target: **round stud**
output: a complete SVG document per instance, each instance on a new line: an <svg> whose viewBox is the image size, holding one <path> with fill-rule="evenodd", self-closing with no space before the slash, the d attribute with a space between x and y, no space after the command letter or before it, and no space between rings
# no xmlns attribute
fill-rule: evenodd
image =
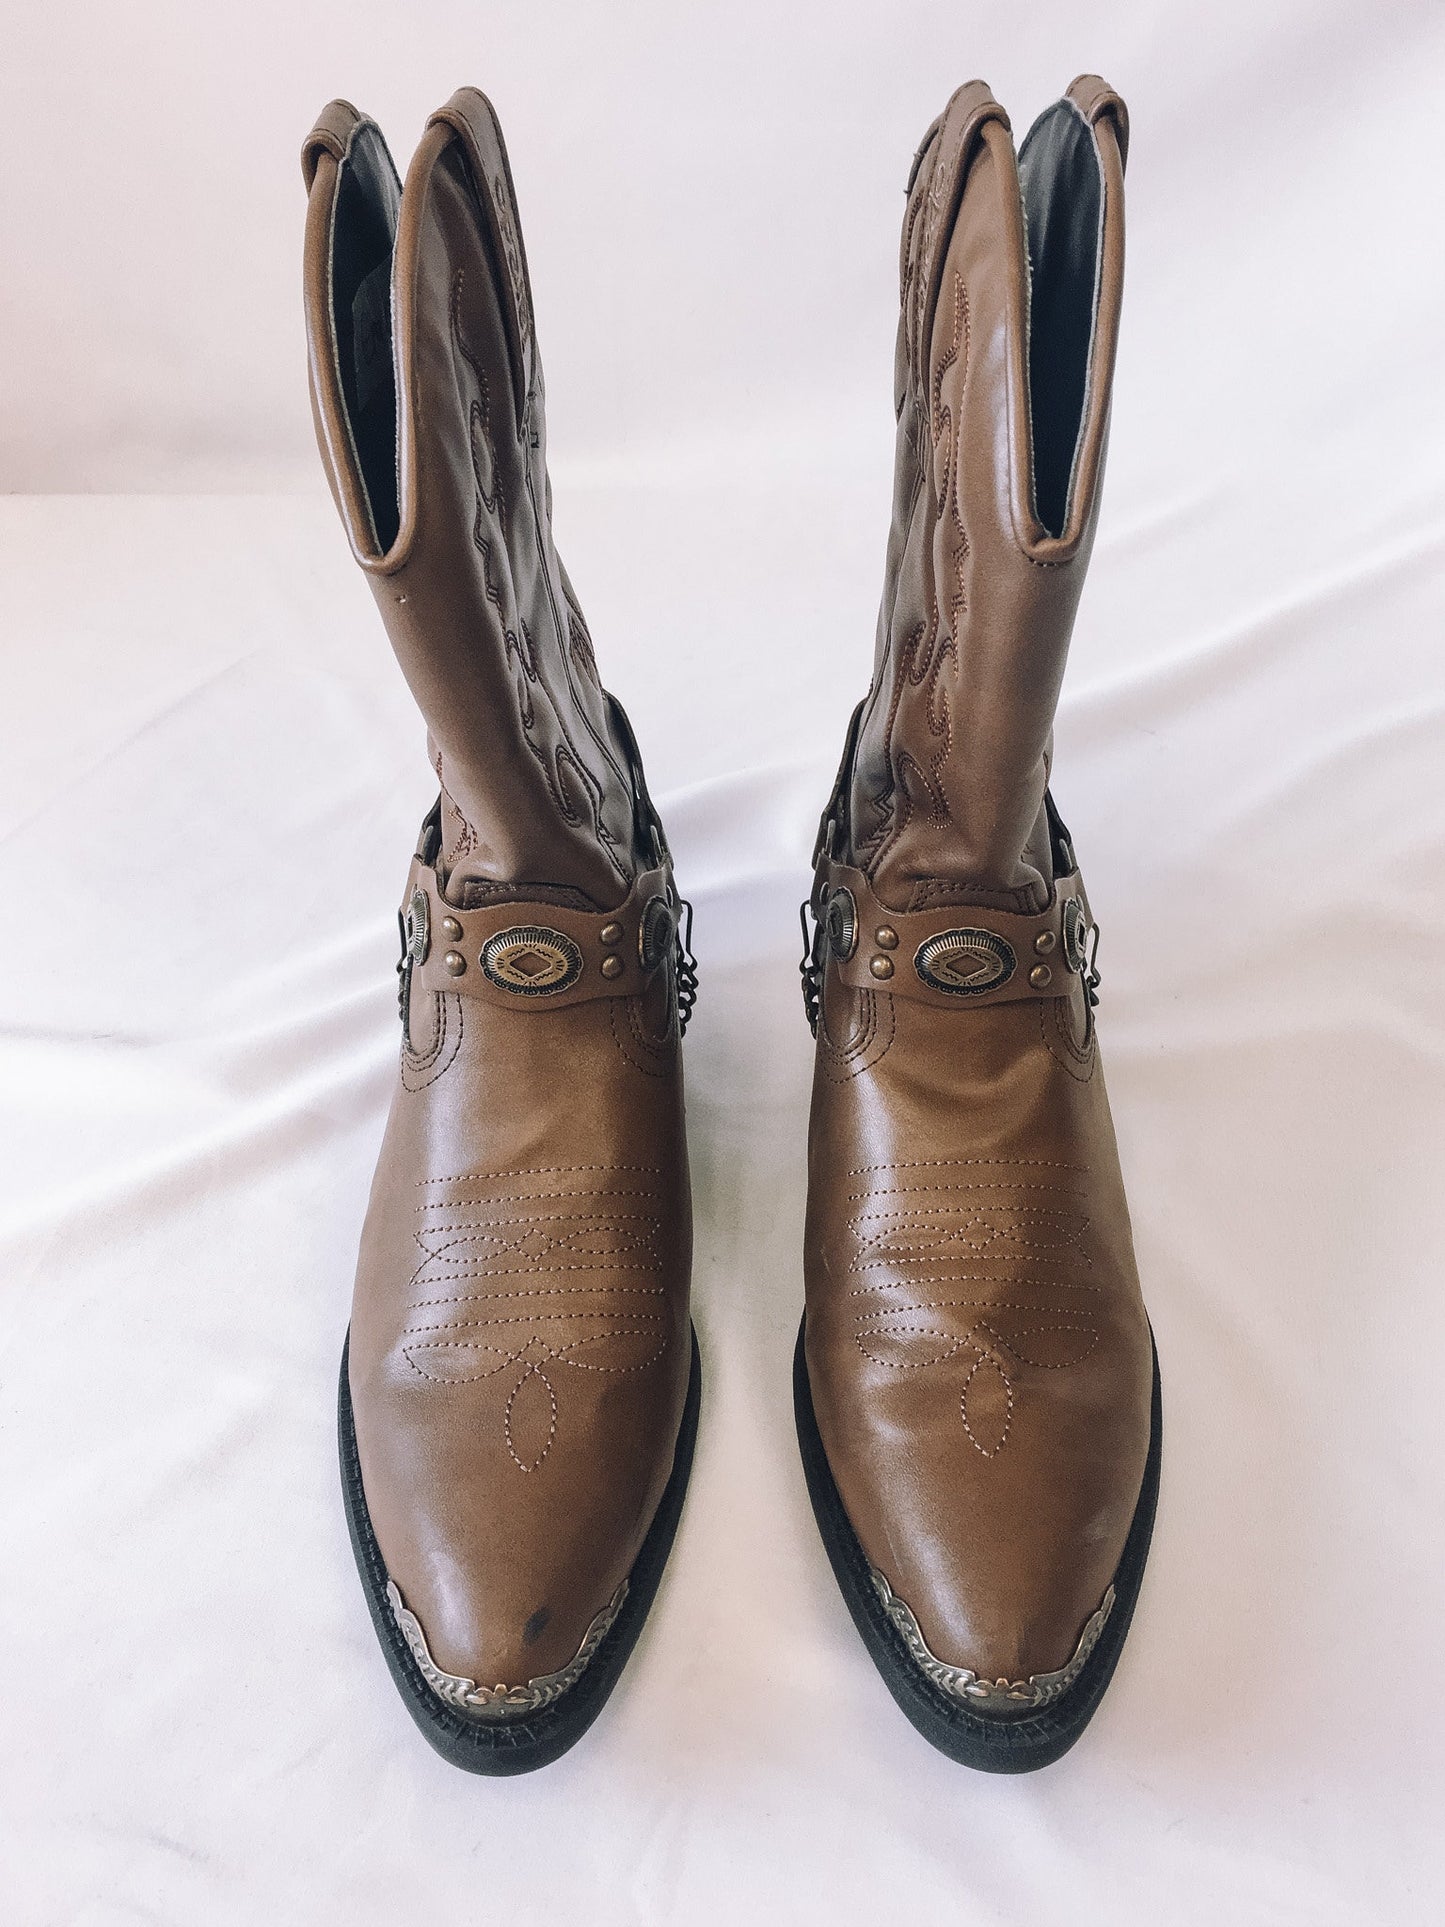
<svg viewBox="0 0 1445 1927"><path fill-rule="evenodd" d="M448 916L442 919L441 928L444 937L451 943L459 942L463 935L463 925L454 917Z"/></svg>
<svg viewBox="0 0 1445 1927"><path fill-rule="evenodd" d="M649 898L643 909L638 926L637 952L640 965L645 972L653 972L674 952L677 927L676 913L663 895Z"/></svg>
<svg viewBox="0 0 1445 1927"><path fill-rule="evenodd" d="M858 925L856 902L852 894L846 887L841 886L832 891L827 901L824 920L829 945L835 957L844 962L853 955L857 943Z"/></svg>
<svg viewBox="0 0 1445 1927"><path fill-rule="evenodd" d="M443 966L451 976L459 976L466 971L466 962L461 954L453 950L446 953L443 958Z"/></svg>
<svg viewBox="0 0 1445 1927"><path fill-rule="evenodd" d="M1062 927L1064 961L1071 971L1081 974L1085 967L1087 943L1087 920L1082 903L1076 897L1065 900Z"/></svg>
<svg viewBox="0 0 1445 1927"><path fill-rule="evenodd" d="M1030 972L1030 983L1037 989L1046 989L1052 980L1052 972L1049 966L1045 964L1037 964Z"/></svg>
<svg viewBox="0 0 1445 1927"><path fill-rule="evenodd" d="M892 950L897 947L899 940L897 931L889 925L882 925L875 931L875 940L880 947L886 950Z"/></svg>
<svg viewBox="0 0 1445 1927"><path fill-rule="evenodd" d="M1054 932L1045 930L1035 937L1034 948L1037 954L1041 956L1049 956L1056 947L1057 940Z"/></svg>
<svg viewBox="0 0 1445 1927"><path fill-rule="evenodd" d="M874 955L870 961L870 973L875 979L884 980L891 978L894 970L893 959L883 955Z"/></svg>
<svg viewBox="0 0 1445 1927"><path fill-rule="evenodd" d="M619 956L614 954L606 956L603 960L600 967L603 977L609 979L615 979L621 975L625 967L623 961Z"/></svg>
<svg viewBox="0 0 1445 1927"><path fill-rule="evenodd" d="M605 945L615 945L621 942L623 934L623 927L620 922L613 921L604 925L599 934L601 942ZM615 971L607 974L617 975Z"/></svg>

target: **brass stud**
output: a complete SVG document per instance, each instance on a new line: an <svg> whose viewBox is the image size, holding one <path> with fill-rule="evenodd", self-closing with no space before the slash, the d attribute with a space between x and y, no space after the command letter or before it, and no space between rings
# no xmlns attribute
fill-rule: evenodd
<svg viewBox="0 0 1445 1927"><path fill-rule="evenodd" d="M442 919L441 927L444 937L450 942L455 943L460 941L463 935L463 925L454 917L448 916Z"/></svg>
<svg viewBox="0 0 1445 1927"><path fill-rule="evenodd" d="M461 954L453 950L446 953L443 958L443 964L448 973L454 976L459 976L466 971L466 963Z"/></svg>
<svg viewBox="0 0 1445 1927"><path fill-rule="evenodd" d="M1057 941L1054 931L1046 930L1037 935L1034 942L1034 950L1041 956L1048 956L1053 952L1056 946Z"/></svg>
<svg viewBox="0 0 1445 1927"><path fill-rule="evenodd" d="M600 967L602 975L608 979L615 979L621 975L625 967L622 958L611 953L603 959Z"/></svg>
<svg viewBox="0 0 1445 1927"><path fill-rule="evenodd" d="M882 925L875 931L875 940L882 949L892 950L897 947L899 940L897 931L889 925ZM880 973L885 975L889 973Z"/></svg>
<svg viewBox="0 0 1445 1927"><path fill-rule="evenodd" d="M894 965L891 958L881 955L874 955L870 961L870 972L875 979L885 980L891 978L894 970Z"/></svg>
<svg viewBox="0 0 1445 1927"><path fill-rule="evenodd" d="M621 923L613 921L603 926L599 934L601 942L605 945L615 945L621 942L624 932ZM611 972L607 974L613 975L617 972Z"/></svg>
<svg viewBox="0 0 1445 1927"><path fill-rule="evenodd" d="M1038 964L1030 971L1030 983L1037 989L1044 989L1052 982L1052 972L1049 966L1045 964Z"/></svg>

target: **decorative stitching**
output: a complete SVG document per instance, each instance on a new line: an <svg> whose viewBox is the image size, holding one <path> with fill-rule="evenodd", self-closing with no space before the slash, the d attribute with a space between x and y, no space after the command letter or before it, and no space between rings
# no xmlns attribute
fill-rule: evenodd
<svg viewBox="0 0 1445 1927"><path fill-rule="evenodd" d="M652 1063L641 1061L621 1035L618 1028L618 1005L621 999L612 999L609 1003L609 1024L614 1045L626 1063L641 1074L654 1079L668 1079L673 1073L673 1053L671 1039L663 1046L655 1045L638 1028L631 1006L636 1000L629 997L627 1001L637 1047L652 1057Z"/></svg>
<svg viewBox="0 0 1445 1927"><path fill-rule="evenodd" d="M567 1223L575 1217L581 1221L592 1221L594 1214L556 1214L548 1213L505 1219L478 1221L483 1227L493 1227L504 1230L519 1225ZM447 1211L463 1206L490 1205L499 1202L494 1196L427 1201L418 1206L418 1210L430 1212ZM639 1199L649 1197L650 1193L644 1191L598 1190L584 1193L561 1194L563 1202L574 1202L578 1197ZM507 1202L529 1202L556 1199L556 1193L521 1194L508 1198ZM610 1221L624 1221L651 1218L651 1214L632 1212L610 1212L605 1214ZM449 1229L444 1225L432 1227L437 1230Z"/></svg>
<svg viewBox="0 0 1445 1927"><path fill-rule="evenodd" d="M965 1378L960 1394L960 1411L964 1429L970 1441L985 1459L992 1459L1002 1451L1012 1429L1014 1410L1014 1389L1010 1378L991 1351L982 1350ZM991 1365L1004 1387L1006 1402L1004 1421L996 1442L992 1448L984 1446L974 1431L968 1415L968 1397L976 1376L985 1364Z"/></svg>
<svg viewBox="0 0 1445 1927"><path fill-rule="evenodd" d="M411 1092L416 1092L435 1082L448 1070L459 1054L464 1036L464 1012L461 998L453 993L433 992L435 1014L433 1039L426 1052L418 1053L413 1050L404 1031L401 1051L400 1076L403 1087Z"/></svg>
<svg viewBox="0 0 1445 1927"><path fill-rule="evenodd" d="M582 1164L584 1165L519 1168L515 1171L471 1172L449 1177L435 1177L417 1181L418 1188L467 1182L508 1181L514 1177L532 1177L544 1175L568 1175L601 1171L651 1175L661 1175L661 1167L620 1164ZM577 1196L599 1195L595 1193L581 1193Z"/></svg>
<svg viewBox="0 0 1445 1927"><path fill-rule="evenodd" d="M930 373L921 403L927 420L930 449L916 448L921 483L911 503L911 519L929 504L950 527L952 543L948 557L950 576L946 620L940 603L938 575L929 568L927 619L916 624L896 652L890 708L883 734L886 787L869 800L879 821L859 846L860 857L871 874L900 839L923 803L929 822L943 830L953 822L943 776L955 743L951 703L943 681L946 664L961 661L962 624L968 609L965 568L971 550L959 494L958 430L952 407L944 404L943 384L956 365L960 402L967 383L970 355L970 307L966 285L956 270L952 281L954 308L952 336ZM905 687L923 688L922 715L927 732L938 742L925 767L907 748L894 749L894 733ZM925 357L921 315L916 360ZM931 496L925 494L922 483L932 480ZM925 240L924 255L931 251L931 236Z"/></svg>
<svg viewBox="0 0 1445 1927"><path fill-rule="evenodd" d="M478 384L468 408L468 443L475 491L472 541L482 560L484 594L496 609L503 639L505 663L515 663L520 676L515 687L523 739L539 768L552 803L567 823L590 830L612 868L624 882L631 880L631 870L618 851L616 839L605 819L605 789L577 747L561 705L541 672L535 643L517 601L507 548L507 507L501 482L491 458L491 395L486 373L462 335L461 306L465 271L459 269L453 278L449 328L456 354ZM538 734L533 687L543 690L560 740L549 749ZM549 546L536 505L529 466L525 479L534 511L544 579L551 594L546 551ZM569 770L587 802L589 822L568 797L566 775ZM557 621L559 647L570 698L576 703L561 626ZM590 732L620 780L627 781L584 715ZM493 471L493 488L488 494L479 447ZM508 621L503 589L508 589L516 626ZM492 522L501 536L500 543L492 541Z"/></svg>
<svg viewBox="0 0 1445 1927"><path fill-rule="evenodd" d="M1101 1291L1100 1285L1065 1275L1039 1276L1040 1265L1059 1273L1064 1262L1090 1267L1094 1260L1081 1244L1091 1223L1070 1194L1050 1185L989 1179L970 1184L937 1185L925 1177L921 1182L851 1193L856 1209L850 1225L854 1247L847 1271L855 1281L868 1272L884 1271L886 1278L850 1285L849 1298L866 1301L854 1314L853 1340L863 1358L892 1371L942 1370L967 1351L975 1355L957 1391L963 1432L982 1457L992 1460L1002 1452L1015 1427L1019 1369L1065 1370L1089 1357L1101 1338L1092 1308L1051 1302L1049 1294ZM859 1168L851 1174L921 1172L958 1166L1055 1169L1073 1176L1080 1168L1044 1160L954 1159L880 1164ZM1025 1342L1046 1332L1074 1339L1076 1356L1039 1359ZM948 1205L929 1202L937 1191L994 1192L997 1201L964 1203L962 1216L950 1218ZM1002 1388L1003 1412L993 1437L978 1408L984 1385ZM998 1271L937 1272L954 1259L960 1244ZM937 1289L961 1283L994 1287L983 1296L937 1298ZM1060 1200L1058 1208L1011 1202L1011 1194L1043 1191ZM877 1199L887 1196L919 1199L918 1204L877 1209ZM1052 1243L1025 1234L1051 1223L1060 1233ZM929 1341L927 1355L917 1356L917 1340ZM879 1303L883 1293L897 1294L897 1303ZM1014 1323L1008 1315L1020 1314L1030 1322Z"/></svg>
<svg viewBox="0 0 1445 1927"><path fill-rule="evenodd" d="M976 1167L1019 1168L1045 1168L1087 1175L1089 1167L1037 1159L992 1159L961 1158L955 1159L900 1161L851 1168L849 1176L865 1176L874 1171L903 1171L907 1170Z"/></svg>
<svg viewBox="0 0 1445 1927"><path fill-rule="evenodd" d="M966 1191L990 1190L1003 1191L1035 1191L1061 1197L1069 1195L1053 1184L1017 1180L1007 1183L984 1180L978 1182L957 1184L931 1183L921 1187L879 1187L874 1190L861 1190L847 1193L849 1200L911 1195L930 1195Z"/></svg>
<svg viewBox="0 0 1445 1927"><path fill-rule="evenodd" d="M653 1192L606 1186L547 1194L506 1189L540 1175L660 1173L659 1166L582 1165L471 1173L419 1181L418 1188L441 1185L467 1192L480 1183L498 1186L495 1196L423 1196L417 1201L414 1237L421 1255L408 1289L440 1286L440 1292L410 1303L398 1346L410 1370L425 1383L452 1388L500 1380L508 1385L499 1416L506 1450L520 1472L536 1471L547 1457L563 1423L555 1367L621 1377L647 1371L667 1350L673 1338L669 1317L621 1302L637 1296L666 1297L660 1281L662 1221ZM523 1389L536 1378L547 1400L547 1433L534 1452L518 1429L530 1396ZM591 1283L492 1289L493 1281L565 1274L590 1277ZM608 1363L608 1348L641 1338L654 1345L647 1357ZM507 1215L508 1206L551 1196L558 1208L554 1213ZM595 1200L620 1197L652 1200L653 1210L596 1209ZM493 1315L482 1315L493 1303L507 1306ZM493 1343L464 1333L490 1333ZM467 1215L484 1206L484 1218ZM456 1369L439 1369L448 1358Z"/></svg>
<svg viewBox="0 0 1445 1927"><path fill-rule="evenodd" d="M928 1310L965 1307L1036 1312L1040 1307L1030 1302L992 1298L948 1298L944 1299L920 1299L902 1306L874 1311L871 1316L881 1319L890 1319ZM1095 1290L1099 1287L1087 1286L1073 1287L1060 1280L1025 1280L1024 1284L1039 1284L1061 1289L1073 1288ZM849 1296L861 1296L875 1294L888 1287L873 1285L854 1289ZM880 1325L872 1328L863 1324L864 1314L858 1314L858 1322L862 1328L882 1331L905 1328ZM937 1281L946 1283L975 1281L967 1277L959 1280ZM989 1279L979 1276L977 1282L1009 1282ZM1071 1311L1066 1315L1083 1316Z"/></svg>
<svg viewBox="0 0 1445 1927"><path fill-rule="evenodd" d="M660 1037L654 1037L643 1026L641 1013L645 1000L644 994L626 999L626 1008L630 1026L640 1047L649 1052L670 1059L676 1036L677 1003L675 995L669 994L666 1001L668 1014L667 1027Z"/></svg>
<svg viewBox="0 0 1445 1927"><path fill-rule="evenodd" d="M528 1368L510 1390L505 1407L505 1434L509 1453L516 1465L524 1472L535 1471L547 1455L556 1436L558 1410L556 1393L545 1372L536 1364L529 1364ZM513 1419L516 1400L532 1377L539 1379L549 1398L549 1419L547 1436L535 1459L529 1462L523 1460L516 1448Z"/></svg>
<svg viewBox="0 0 1445 1927"><path fill-rule="evenodd" d="M427 1226L413 1235L425 1256L408 1282L413 1286L424 1271L475 1271L477 1259L444 1255L468 1244L483 1247L479 1255L485 1263L488 1275L555 1271L604 1269L599 1265L544 1264L540 1261L559 1249L577 1256L619 1261L638 1250L655 1260L659 1226L655 1215L602 1213L558 1222L575 1224L575 1230L547 1239L531 1227L542 1221L527 1218L517 1222L529 1227L520 1238L508 1239L497 1232L506 1229L493 1221L473 1224ZM613 1224L642 1223L648 1227L643 1233L623 1231L615 1245L590 1251L574 1241ZM531 1260L522 1267L489 1261L524 1254ZM523 1248L537 1238L541 1248L525 1254ZM437 1245L427 1241L439 1238L445 1240Z"/></svg>
<svg viewBox="0 0 1445 1927"><path fill-rule="evenodd" d="M491 1293L465 1293L414 1302L408 1309L412 1312L454 1304L514 1300L543 1297L587 1295L588 1288L575 1285L538 1287L534 1289ZM631 1295L666 1296L662 1286L624 1286L613 1283L605 1288L609 1295L625 1293Z"/></svg>
<svg viewBox="0 0 1445 1927"><path fill-rule="evenodd" d="M467 1318L443 1321L432 1325L414 1325L408 1327L409 1335L425 1335L433 1332L468 1329L490 1329L494 1327L518 1325L534 1326L538 1320L534 1315L511 1315L494 1318ZM553 1346L538 1338L535 1344L549 1356L560 1358L576 1344L595 1342L593 1338L583 1337L562 1346ZM616 1319L616 1312L570 1310L559 1315L570 1321L581 1319ZM603 1337L634 1335L633 1328L597 1335ZM651 1322L662 1323L661 1318L650 1314L640 1314ZM458 1345L474 1342L457 1340ZM484 1345L483 1349L497 1349Z"/></svg>
<svg viewBox="0 0 1445 1927"><path fill-rule="evenodd" d="M453 863L474 852L478 844L477 834L449 789L445 777L442 754L439 750L434 754L433 763L439 786L444 810L450 810L458 825L454 838L447 839L449 863Z"/></svg>
<svg viewBox="0 0 1445 1927"><path fill-rule="evenodd" d="M946 1206L926 1206L911 1210L865 1211L856 1215L855 1224L860 1227L869 1223L882 1227L870 1237L867 1249L886 1243L899 1254L927 1258L930 1249L939 1245L965 1244L977 1250L1002 1241L1012 1248L1053 1253L1079 1246L1091 1221L1081 1213L1021 1207L1014 1211L1019 1220L1039 1220L1035 1228L1042 1229L1050 1219L1059 1227L1055 1238L1030 1238L998 1219L1012 1207L1001 1203L990 1213L949 1220ZM897 1242L900 1235L907 1236L911 1232L923 1241L912 1247ZM868 1269L886 1260L870 1260L859 1268ZM1086 1253L1076 1253L1085 1264L1093 1263ZM947 1261L951 1253L938 1253L938 1261ZM983 1234L973 1238L966 1234L978 1230ZM909 1226L907 1220L922 1221Z"/></svg>
<svg viewBox="0 0 1445 1927"><path fill-rule="evenodd" d="M430 1201L419 1208L429 1210L446 1210L456 1206L494 1203L495 1199L489 1196ZM652 1194L639 1190L616 1189L612 1190L600 1190L576 1195L593 1197L644 1198ZM517 1203L552 1200L558 1194L551 1192L514 1194L507 1201Z"/></svg>
<svg viewBox="0 0 1445 1927"><path fill-rule="evenodd" d="M1061 1290L1082 1291L1099 1294L1103 1287L1086 1282L1073 1280L1028 1278L1018 1281L1024 1284ZM963 1273L927 1280L931 1286L950 1286L957 1283L978 1282L994 1284L1007 1284L1009 1280L984 1273ZM895 1288L896 1281L885 1280L851 1288L848 1295L852 1297L874 1296ZM943 1301L924 1301L958 1305L973 1303L1005 1303L997 1300L969 1300L955 1299ZM1020 1309L1037 1309L1031 1305L1014 1307Z"/></svg>
<svg viewBox="0 0 1445 1927"><path fill-rule="evenodd" d="M864 990L852 992L858 1024L844 1044L837 1044L829 1034L827 1019L827 995L826 988L820 1008L818 1035L820 1048L819 1055L824 1074L834 1083L847 1082L873 1067L886 1055L894 1039L896 1020L892 998Z"/></svg>
<svg viewBox="0 0 1445 1927"><path fill-rule="evenodd" d="M1086 1044L1081 1049L1065 1026L1064 1006L1067 1000L1057 998L1040 1001L1039 1010L1041 1040L1050 1054L1076 1082L1088 1083L1093 1077L1097 1061L1097 1032L1091 1024ZM1050 1021L1063 1048L1062 1056L1049 1034ZM1047 1014L1052 1006L1052 1018Z"/></svg>

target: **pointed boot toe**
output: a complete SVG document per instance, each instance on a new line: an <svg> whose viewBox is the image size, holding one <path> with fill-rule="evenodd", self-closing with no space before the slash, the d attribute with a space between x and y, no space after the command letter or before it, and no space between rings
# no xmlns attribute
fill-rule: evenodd
<svg viewBox="0 0 1445 1927"><path fill-rule="evenodd" d="M1022 1772L1051 1764L1072 1746L1092 1717L1116 1666L1133 1613L1149 1545L1158 1490L1160 1414L1156 1371L1142 1474L1120 1525L1114 1477L1101 1513L1046 1504L1047 1520L1033 1497L994 1508L957 1466L934 1459L913 1468L913 1507L901 1497L911 1481L895 1456L872 1460L868 1474L840 1440L833 1452L840 1469L836 1479L815 1411L804 1328L799 1337L794 1370L795 1413L808 1487L825 1548L855 1624L897 1704L929 1743L958 1762L987 1772Z"/></svg>

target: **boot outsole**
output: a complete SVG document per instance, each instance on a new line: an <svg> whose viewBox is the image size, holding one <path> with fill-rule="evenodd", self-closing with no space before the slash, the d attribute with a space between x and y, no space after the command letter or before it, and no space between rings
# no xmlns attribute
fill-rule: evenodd
<svg viewBox="0 0 1445 1927"><path fill-rule="evenodd" d="M652 1603L676 1533L691 1470L700 1406L701 1367L696 1332L692 1332L689 1382L669 1479L629 1578L627 1595L616 1620L578 1681L548 1707L528 1718L484 1723L447 1706L429 1687L397 1624L387 1598L388 1572L375 1537L364 1493L349 1392L349 1335L342 1354L338 1406L339 1447L345 1507L353 1550L377 1636L400 1695L425 1738L450 1763L466 1771L495 1777L525 1773L549 1764L577 1743L601 1711L635 1644Z"/></svg>
<svg viewBox="0 0 1445 1927"><path fill-rule="evenodd" d="M795 1418L807 1485L817 1523L835 1576L858 1631L895 1701L921 1736L958 1764L993 1773L1018 1773L1040 1769L1059 1759L1077 1740L1094 1713L1110 1681L1131 1622L1148 1554L1158 1494L1162 1419L1157 1351L1153 1360L1150 1444L1138 1500L1114 1583L1115 1602L1100 1637L1075 1681L1061 1696L1037 1712L985 1715L970 1711L924 1676L883 1608L870 1576L870 1564L855 1534L831 1474L815 1419L805 1355L804 1325L800 1326L794 1361Z"/></svg>

